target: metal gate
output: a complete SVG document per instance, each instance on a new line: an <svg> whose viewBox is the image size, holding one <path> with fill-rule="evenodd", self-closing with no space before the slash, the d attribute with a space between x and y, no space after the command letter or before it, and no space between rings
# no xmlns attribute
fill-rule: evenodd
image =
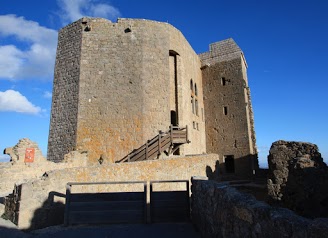
<svg viewBox="0 0 328 238"><path fill-rule="evenodd" d="M118 182L75 183L68 183L66 187L66 197L64 225L89 224L135 223L147 223L170 222L185 222L190 220L189 184L188 180L172 180L168 181L149 181L150 190L148 188L146 181ZM122 184L139 184L143 185L143 191L88 193L72 193L72 186L108 185L119 185ZM169 189L174 184L180 184L179 189ZM147 191L150 191L148 198Z"/></svg>

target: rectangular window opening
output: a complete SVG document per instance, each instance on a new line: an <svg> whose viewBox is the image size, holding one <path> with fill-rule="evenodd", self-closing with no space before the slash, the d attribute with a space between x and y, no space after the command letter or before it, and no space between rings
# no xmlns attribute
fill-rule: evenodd
<svg viewBox="0 0 328 238"><path fill-rule="evenodd" d="M223 109L224 115L227 115L228 113L228 107L226 106L225 105Z"/></svg>

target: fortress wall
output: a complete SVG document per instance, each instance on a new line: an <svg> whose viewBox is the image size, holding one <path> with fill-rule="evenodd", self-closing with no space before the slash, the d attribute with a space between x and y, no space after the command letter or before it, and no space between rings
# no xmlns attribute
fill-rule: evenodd
<svg viewBox="0 0 328 238"><path fill-rule="evenodd" d="M218 153L220 156L220 161L223 165L224 160L223 156L228 155L233 155L235 159L235 168L236 174L244 175L251 172L251 168L250 159L246 157L254 153L250 145L248 112L246 100L249 98L245 94L245 81L243 80L242 65L242 59L240 57L233 60L220 62L203 70L204 83L205 105L206 117L207 153ZM224 86L221 81L223 77L226 81ZM225 113L225 106L227 111Z"/></svg>
<svg viewBox="0 0 328 238"><path fill-rule="evenodd" d="M224 183L219 183L212 181L207 181L201 178L192 178L192 221L201 233L202 237L234 237L238 238L249 237L266 237L270 238L281 237L311 237L316 238L328 236L328 218L322 218L310 220L297 215L290 210L276 207L272 207L265 203L257 200L252 196L248 194L240 192Z"/></svg>
<svg viewBox="0 0 328 238"><path fill-rule="evenodd" d="M191 176L205 176L208 171L216 171L216 164L218 160L218 156L214 154L195 156L183 157L177 157L169 159L117 164L100 165L96 166L64 169L47 172L47 176L24 183L17 188L15 196L20 198L20 206L17 217L18 227L22 229L26 228L35 229L63 223L66 185L69 182L101 182L124 181L139 181L162 180L190 180ZM118 188L112 185L106 186L100 184L95 186L73 186L73 192L104 192L117 191ZM124 186L119 187L119 192L140 190L140 184L133 187Z"/></svg>
<svg viewBox="0 0 328 238"><path fill-rule="evenodd" d="M48 160L57 161L63 160L64 155L75 148L76 137L77 131L76 131L78 107L79 81L80 73L79 69L80 65L81 33L82 35L81 21L77 21L60 30L58 37L58 43L54 78L52 104L48 145Z"/></svg>

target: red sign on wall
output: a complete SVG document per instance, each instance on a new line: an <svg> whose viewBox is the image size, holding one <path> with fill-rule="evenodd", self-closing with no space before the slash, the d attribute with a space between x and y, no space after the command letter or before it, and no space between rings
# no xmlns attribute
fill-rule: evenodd
<svg viewBox="0 0 328 238"><path fill-rule="evenodd" d="M30 163L34 162L35 149L33 148L27 148L25 154L25 158L24 162L26 163Z"/></svg>

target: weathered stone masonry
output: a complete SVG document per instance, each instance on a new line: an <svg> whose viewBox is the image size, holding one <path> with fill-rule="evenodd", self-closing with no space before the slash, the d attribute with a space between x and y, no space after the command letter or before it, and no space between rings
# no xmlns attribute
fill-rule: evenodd
<svg viewBox="0 0 328 238"><path fill-rule="evenodd" d="M241 175L247 175L257 168L256 154L257 153L254 126L253 113L250 98L250 91L248 85L247 72L247 64L242 51L232 39L210 44L210 51L199 55L201 56L203 68L204 101L206 116L206 143L208 153L216 153L220 155L221 166L222 172L235 172ZM233 159L234 163L227 165L227 159Z"/></svg>
<svg viewBox="0 0 328 238"><path fill-rule="evenodd" d="M189 131L188 136L191 143L183 145L178 152L181 155L209 153L216 153L220 155L220 163L229 162L231 166L221 171L245 175L249 175L255 168L253 157L256 157L255 133L246 72L247 65L242 52L232 39L211 44L209 52L197 55L179 30L167 23L138 19L120 19L115 23L99 18L84 18L63 28L59 33L58 49L56 63L51 121L48 148L48 159L59 162L68 151L75 150L88 153L89 162L97 162L99 158L112 162L119 160L157 134L159 130L166 131L171 124L183 127L188 126Z"/></svg>

